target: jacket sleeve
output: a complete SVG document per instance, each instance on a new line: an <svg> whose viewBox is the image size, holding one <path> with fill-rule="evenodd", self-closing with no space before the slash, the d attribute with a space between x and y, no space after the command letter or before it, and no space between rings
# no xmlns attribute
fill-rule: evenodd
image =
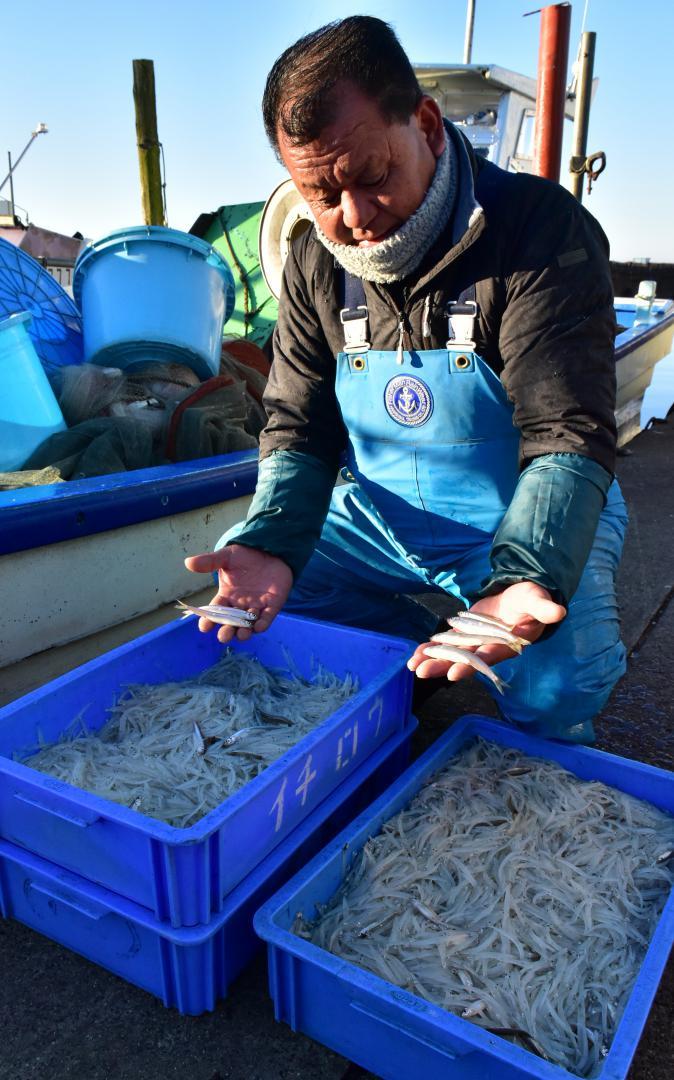
<svg viewBox="0 0 674 1080"><path fill-rule="evenodd" d="M505 276L505 300L499 336L499 348L504 365L502 380L514 407L514 422L520 433L520 463L523 468L536 457L552 453L576 453L595 460L610 474L614 472L616 433L614 408L616 389L614 350L616 326L606 237L596 221L561 187L531 176L528 210L514 230Z"/></svg>
<svg viewBox="0 0 674 1080"><path fill-rule="evenodd" d="M278 320L274 336L274 355L270 377L264 398L268 421L260 439L260 461L256 490L244 525L230 543L244 544L283 559L298 578L318 541L328 510L345 436L335 392L335 361L325 339L297 254L299 244L293 246L285 265Z"/></svg>
<svg viewBox="0 0 674 1080"><path fill-rule="evenodd" d="M300 576L318 541L329 506L335 479L334 473L323 461L303 452L281 450L274 452L260 462L256 490L242 528L228 542L256 548L284 560L291 569L295 581Z"/></svg>
<svg viewBox="0 0 674 1080"><path fill-rule="evenodd" d="M502 380L514 409L513 420L520 433L520 463L523 470L515 494L495 537L490 556L492 570L479 595L488 595L518 581L531 580L547 588L555 599L567 606L576 589L592 546L598 520L613 473L615 458L615 317L606 238L596 221L564 190L538 178L529 178L528 210L513 227L504 284L505 297L498 346L504 365Z"/></svg>
<svg viewBox="0 0 674 1080"><path fill-rule="evenodd" d="M588 457L574 454L552 454L538 457L522 473L510 505L494 538L490 554L491 573L483 584L480 596L488 596L520 581L532 581L546 588L555 600L567 607L577 588L594 540L597 525L612 479L606 470Z"/></svg>

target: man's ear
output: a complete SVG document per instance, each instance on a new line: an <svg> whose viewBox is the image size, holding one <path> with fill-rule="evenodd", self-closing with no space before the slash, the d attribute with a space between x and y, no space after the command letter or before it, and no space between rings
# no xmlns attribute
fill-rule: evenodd
<svg viewBox="0 0 674 1080"><path fill-rule="evenodd" d="M445 149L446 141L446 136L441 111L436 101L428 95L424 95L415 110L415 115L419 128L425 136L428 144L435 157L439 158Z"/></svg>

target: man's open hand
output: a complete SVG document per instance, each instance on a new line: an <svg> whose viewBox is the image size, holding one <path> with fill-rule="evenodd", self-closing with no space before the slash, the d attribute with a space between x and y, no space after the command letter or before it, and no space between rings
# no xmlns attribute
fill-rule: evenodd
<svg viewBox="0 0 674 1080"><path fill-rule="evenodd" d="M468 611L497 617L513 629L515 634L532 642L537 640L547 626L560 622L566 616L566 609L552 600L548 591L541 586L530 582L520 582L507 587L500 593L481 600L472 606ZM425 645L420 645L406 665L422 679L446 676L451 681L457 681L474 676L475 672L470 666L437 659L425 658L423 651ZM470 649L491 665L512 657L515 653L505 645L489 644Z"/></svg>
<svg viewBox="0 0 674 1080"><path fill-rule="evenodd" d="M289 567L283 560L256 549L243 545L231 544L217 552L190 556L184 560L188 570L199 573L218 573L219 588L210 603L253 611L259 616L252 629L219 626L217 636L219 641L226 643L235 636L242 641L249 639L252 633L262 632L268 628L285 603L293 583L293 576ZM213 629L216 624L202 617L199 621L199 629L205 632Z"/></svg>

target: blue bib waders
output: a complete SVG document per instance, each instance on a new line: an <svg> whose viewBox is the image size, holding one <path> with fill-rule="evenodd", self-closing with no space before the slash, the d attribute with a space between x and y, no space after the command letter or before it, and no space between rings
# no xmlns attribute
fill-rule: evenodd
<svg viewBox="0 0 674 1080"><path fill-rule="evenodd" d="M493 537L517 486L519 434L512 422L512 409L499 378L475 352L472 330L477 310L472 289L450 306L448 348L429 351L380 351L369 348L363 284L347 277L346 307L342 313L346 349L337 357L337 396L349 438L345 484L336 487L319 545L292 591L286 611L425 641L438 623L436 615L404 594L445 591L467 603L490 572L489 554ZM585 742L593 740L592 717L600 710L625 666L615 599L615 579L627 516L617 483L612 484L586 568L565 620L551 636L496 668L510 688L496 703L506 719L541 735Z"/></svg>

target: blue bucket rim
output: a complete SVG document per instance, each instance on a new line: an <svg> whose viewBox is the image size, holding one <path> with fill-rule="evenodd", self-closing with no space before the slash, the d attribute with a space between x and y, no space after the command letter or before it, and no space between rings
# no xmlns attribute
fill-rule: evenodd
<svg viewBox="0 0 674 1080"><path fill-rule="evenodd" d="M227 283L232 279L230 267L220 252L205 240L188 233L162 226L140 225L115 230L98 240L89 242L80 252L75 263L73 282L73 292L75 300L81 311L81 285L86 265L90 264L97 255L114 249L128 242L153 241L190 249L211 262L215 269L221 272Z"/></svg>
<svg viewBox="0 0 674 1080"><path fill-rule="evenodd" d="M10 324L17 325L30 322L33 317L31 313L27 311L18 311L20 312L13 313L4 319L0 320L0 331L10 327Z"/></svg>

